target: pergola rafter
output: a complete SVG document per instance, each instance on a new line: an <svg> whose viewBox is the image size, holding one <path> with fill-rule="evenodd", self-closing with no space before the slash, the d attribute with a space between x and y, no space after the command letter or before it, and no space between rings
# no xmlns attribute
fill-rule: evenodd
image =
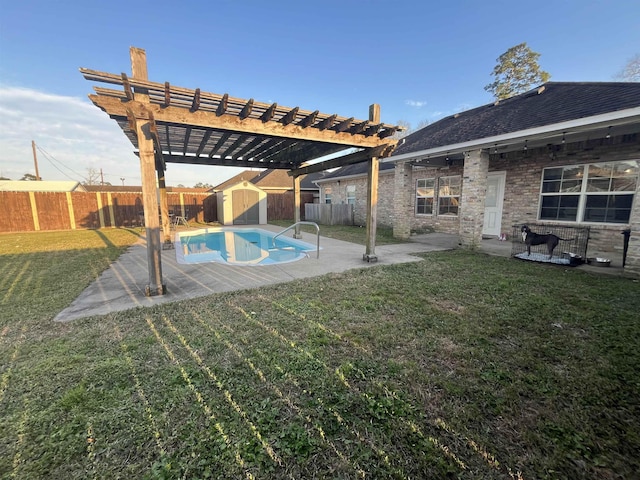
<svg viewBox="0 0 640 480"><path fill-rule="evenodd" d="M366 259L374 258L375 234L375 212L377 193L377 157L390 156L398 141L392 137L401 127L380 123L378 105L371 105L368 119L362 120L293 107L231 97L228 93L218 94L174 86L167 82L160 83L148 81L145 50L131 47L132 75L107 73L84 68L79 69L87 80L118 86L122 89L94 87L95 94L88 95L91 101L116 121L140 156L149 266L149 283L146 294L164 293L160 261L160 234L155 174L157 170L160 189L164 189L164 170L167 163L286 169L294 180L296 204L296 220L299 220L299 175L364 161L370 161L370 182ZM166 198L161 190L161 210L165 242L170 242ZM327 160L322 158L353 149L358 150L352 154Z"/></svg>

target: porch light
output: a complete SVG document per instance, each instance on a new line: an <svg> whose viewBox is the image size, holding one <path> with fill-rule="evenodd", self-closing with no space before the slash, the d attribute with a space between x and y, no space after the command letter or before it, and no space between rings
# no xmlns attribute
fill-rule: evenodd
<svg viewBox="0 0 640 480"><path fill-rule="evenodd" d="M609 126L605 138L608 139L611 137L611 128L613 127Z"/></svg>

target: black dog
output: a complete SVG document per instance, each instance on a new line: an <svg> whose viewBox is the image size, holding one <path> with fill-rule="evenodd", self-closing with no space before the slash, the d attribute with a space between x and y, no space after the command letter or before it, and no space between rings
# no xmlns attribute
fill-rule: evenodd
<svg viewBox="0 0 640 480"><path fill-rule="evenodd" d="M527 252L529 256L531 253L531 246L546 244L550 259L552 258L554 250L560 241L571 241L575 239L564 239L552 234L545 234L541 235L531 231L527 225L522 225L521 230L524 242L527 246Z"/></svg>

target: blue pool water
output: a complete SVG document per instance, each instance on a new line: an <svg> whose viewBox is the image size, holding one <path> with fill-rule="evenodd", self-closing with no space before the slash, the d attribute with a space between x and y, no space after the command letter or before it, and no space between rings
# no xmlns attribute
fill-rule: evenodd
<svg viewBox="0 0 640 480"><path fill-rule="evenodd" d="M176 233L175 247L177 262L183 264L189 264L213 262L234 265L270 265L291 262L307 257L309 252L316 252L316 246L284 235L278 237L274 243L273 239L276 233L257 228L243 228L223 227Z"/></svg>

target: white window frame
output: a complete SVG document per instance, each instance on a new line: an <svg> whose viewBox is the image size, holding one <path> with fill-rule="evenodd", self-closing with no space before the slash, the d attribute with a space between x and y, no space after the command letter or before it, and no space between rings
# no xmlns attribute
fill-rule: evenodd
<svg viewBox="0 0 640 480"><path fill-rule="evenodd" d="M436 177L431 177L429 178L422 178L416 179L415 190L415 195L416 199L415 204L415 215L433 216L435 212L436 198ZM419 212L419 200L424 199L426 200L431 199L431 212ZM421 188L426 190L432 188L432 195L421 194L420 190ZM428 202L421 206L426 208ZM429 180L431 183L431 187L428 186ZM421 182L425 182L423 186L420 185Z"/></svg>
<svg viewBox="0 0 640 480"><path fill-rule="evenodd" d="M538 219L544 221L555 221L571 223L583 223L599 225L623 225L629 223L629 219L617 221L601 221L590 218L585 218L589 210L587 204L589 199L599 196L611 197L616 196L631 196L631 209L634 201L639 179L640 161L636 160L627 160L625 161L603 162L548 167L543 170L541 177L538 212ZM557 214L553 218L548 214L543 217L543 205L545 198L554 198L577 197L578 202L575 207L567 207L576 210L575 219L559 218ZM620 190L612 189L616 178L618 183L635 182L634 188L630 190ZM545 173L553 169L563 169L560 179L545 179ZM611 169L609 177L596 176L590 172L592 168ZM631 171L631 175L615 175L616 167ZM545 186L558 182L558 191L546 191ZM599 192L594 189L597 184L602 185L608 183L607 189ZM571 170L577 171L576 175L565 178L564 173ZM608 216L613 209L607 207L604 214ZM563 207L557 206L558 210ZM549 209L554 207L545 207Z"/></svg>
<svg viewBox="0 0 640 480"><path fill-rule="evenodd" d="M459 216L460 201L461 197L462 183L462 175L452 175L450 176L443 176L438 178L438 202L437 215L444 218L451 218ZM451 199L451 203L455 203L456 213L441 213L442 203L443 199ZM449 187L450 191L446 193L442 191L448 187ZM442 185L445 181L450 182L446 185ZM457 184L454 184L454 179L457 179Z"/></svg>
<svg viewBox="0 0 640 480"><path fill-rule="evenodd" d="M332 187L324 187L323 191L323 195L324 203L327 204L331 204L332 202Z"/></svg>
<svg viewBox="0 0 640 480"><path fill-rule="evenodd" d="M356 201L356 185L347 185L346 188L346 203L348 204L355 205Z"/></svg>

